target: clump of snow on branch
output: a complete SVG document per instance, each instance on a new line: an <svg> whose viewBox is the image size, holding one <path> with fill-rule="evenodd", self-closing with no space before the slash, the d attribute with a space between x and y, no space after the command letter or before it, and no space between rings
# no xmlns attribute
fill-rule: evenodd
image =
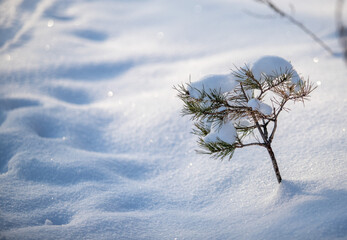
<svg viewBox="0 0 347 240"><path fill-rule="evenodd" d="M237 84L237 83L231 74L227 74L229 75L211 75L207 76L196 82L191 83L188 87L188 89L189 93L192 98L199 98L202 91L204 91L204 90L208 92L212 90L216 90L221 92L222 93L230 92L234 89Z"/></svg>
<svg viewBox="0 0 347 240"><path fill-rule="evenodd" d="M204 141L208 143L211 143L216 142L219 140L221 140L227 143L232 144L235 142L237 134L236 130L232 122L228 121L230 122L223 123L221 127L212 126L210 133L205 136Z"/></svg>
<svg viewBox="0 0 347 240"><path fill-rule="evenodd" d="M188 87L189 94L192 98L199 99L204 91L211 95L213 92L217 92L220 94L225 94L233 92L238 83L232 74L226 75L209 75L203 78L199 81L194 82L189 84ZM219 141L223 141L230 144L234 143L236 139L237 133L232 121L226 121L220 125L212 121L204 120L204 127L210 131L204 138L205 143L211 143ZM227 110L225 107L221 107L217 109L220 112ZM206 103L209 104L208 98Z"/></svg>
<svg viewBox="0 0 347 240"><path fill-rule="evenodd" d="M186 88L181 86L181 98L185 101L186 105L185 114L194 115L193 119L201 123L195 124L198 129L197 134L201 136L201 143L208 143L210 148L212 143L222 142L233 145L234 148L243 147L242 138L252 132L256 127L257 119L262 119L266 122L273 122L288 100L296 100L305 97L311 91L311 87L306 88L305 83L294 69L291 63L281 57L273 56L264 56L253 63L250 67L240 68L228 75L209 75L198 81L189 83ZM282 97L281 102L274 96L276 95ZM270 96L265 97L269 92Z"/></svg>
<svg viewBox="0 0 347 240"><path fill-rule="evenodd" d="M291 63L284 59L280 57L274 56L265 56L254 62L251 68L251 70L255 78L262 82L268 77L275 76L288 71L291 70L291 81L294 86L295 84L295 91L298 91L303 83L303 82L299 75L294 69Z"/></svg>
<svg viewBox="0 0 347 240"><path fill-rule="evenodd" d="M184 102L183 115L190 115L192 120L195 121L194 126L193 133L199 136L198 144L202 150L198 153L208 154L215 158L224 158L228 156L231 159L236 149L252 146L260 146L266 148L269 154L278 183L281 183L282 179L276 158L271 145L274 138L277 127L278 116L284 110L288 109L284 106L290 101L299 101L304 102L316 87L307 80L301 79L298 74L293 68L291 63L282 58L274 56L265 56L256 61L250 69L247 65L232 71L231 75L213 75L206 77L199 81L185 85L181 85L175 89L179 92L178 96Z"/></svg>
<svg viewBox="0 0 347 240"><path fill-rule="evenodd" d="M267 104L262 102L255 98L253 98L248 101L247 106L252 108L252 110L257 111L265 115L271 115L273 111L272 107Z"/></svg>

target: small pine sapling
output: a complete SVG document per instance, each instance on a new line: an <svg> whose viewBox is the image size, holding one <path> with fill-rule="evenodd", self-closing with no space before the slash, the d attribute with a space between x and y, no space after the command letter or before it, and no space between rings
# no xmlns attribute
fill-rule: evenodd
<svg viewBox="0 0 347 240"><path fill-rule="evenodd" d="M278 183L281 183L282 179L274 152L271 145L277 129L279 115L283 110L288 111L285 105L289 102L303 102L308 99L310 94L316 87L307 80L301 79L289 62L279 57L268 56L260 59L250 68L248 66L237 68L229 75L214 75L204 78L200 81L181 85L174 87L178 92L178 96L184 103L182 115L190 115L194 123L193 133L199 136L198 144L201 149L197 153L208 154L215 158L232 158L234 151L238 148L253 146L260 146L266 148L271 159Z"/></svg>

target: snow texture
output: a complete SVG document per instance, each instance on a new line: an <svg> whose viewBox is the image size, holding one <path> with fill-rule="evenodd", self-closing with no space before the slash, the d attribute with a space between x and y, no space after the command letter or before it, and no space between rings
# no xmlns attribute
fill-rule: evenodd
<svg viewBox="0 0 347 240"><path fill-rule="evenodd" d="M255 98L253 98L248 101L247 106L252 108L253 111L257 111L265 115L271 115L273 111L272 107L267 104L262 102Z"/></svg>
<svg viewBox="0 0 347 240"><path fill-rule="evenodd" d="M0 5L0 239L41 240L61 239L180 240L211 239L283 240L296 239L335 240L347 239L347 230L346 81L347 69L342 60L342 54L330 55L296 27L279 18L263 19L245 13L244 8L265 16L270 11L254 1L224 0L213 1L179 0L175 1L99 0L37 0L33 1L1 0ZM284 182L278 186L267 151L259 147L247 147L236 151L231 161L215 161L204 155L195 154L197 136L190 134L192 125L190 119L181 117L182 103L171 86L198 79L210 73L228 73L235 65L239 67L265 55L277 55L291 61L296 70L320 85L308 103L290 106L292 110L281 114L273 146ZM289 1L295 8L295 16L321 36L336 52L341 53L335 31L335 9L331 1L315 0L299 1ZM234 83L227 75L215 78L227 86L226 90L233 89ZM289 6L289 2L279 5L285 9ZM280 68L289 64L281 61Z"/></svg>
<svg viewBox="0 0 347 240"><path fill-rule="evenodd" d="M293 84L297 85L302 83L302 81L298 74L294 69L291 63L284 59L280 57L276 56L265 56L255 61L252 65L251 70L255 78L261 81L265 81L266 76L275 76L278 74L282 74L288 71L293 70L292 73L292 78L291 80Z"/></svg>
<svg viewBox="0 0 347 240"><path fill-rule="evenodd" d="M213 125L209 134L205 136L204 141L208 143L216 142L219 140L221 140L227 143L232 144L235 142L237 134L236 136L236 130L232 122L225 122L227 123L223 123L220 127L216 125L216 126Z"/></svg>

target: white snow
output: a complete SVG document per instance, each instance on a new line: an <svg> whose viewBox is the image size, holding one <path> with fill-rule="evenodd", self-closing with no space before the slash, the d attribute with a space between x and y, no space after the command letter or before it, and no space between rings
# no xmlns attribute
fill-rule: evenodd
<svg viewBox="0 0 347 240"><path fill-rule="evenodd" d="M224 123L220 126L216 125L212 125L212 126L211 130L209 134L205 136L204 141L208 143L216 142L219 140L221 140L227 143L232 144L235 142L236 138L236 130L232 122L228 122Z"/></svg>
<svg viewBox="0 0 347 240"><path fill-rule="evenodd" d="M196 239L284 239L347 239L347 217L346 82L347 70L341 55L331 56L299 29L281 18L263 19L244 12L248 9L263 16L273 13L255 1L226 0L208 1L185 0L165 1L81 0L77 1L39 0L35 1L3 0L0 4L0 239L125 239L129 240ZM226 73L235 66L242 67L247 63L266 55L280 56L293 64L297 72L320 84L309 103L291 105L291 111L281 113L273 146L284 182L278 186L267 151L259 146L237 149L231 161L214 161L207 156L195 154L197 137L191 134L192 123L189 118L180 116L182 104L172 87L190 80L194 82L209 73ZM341 53L336 34L334 5L330 1L316 0L298 1L279 1L280 7L290 13L289 5L295 6L295 16L331 46L337 53ZM234 89L233 80L226 75L205 80L213 87L218 81L223 90ZM228 131L233 132L232 125L226 125Z"/></svg>
<svg viewBox="0 0 347 240"><path fill-rule="evenodd" d="M254 98L253 98L249 100L247 104L247 106L252 108L252 110L256 110L260 109L260 105L261 103L258 99Z"/></svg>
<svg viewBox="0 0 347 240"><path fill-rule="evenodd" d="M258 111L265 115L271 115L273 112L273 108L269 105L265 103L261 103L260 106L260 107Z"/></svg>
<svg viewBox="0 0 347 240"><path fill-rule="evenodd" d="M262 102L259 100L255 98L253 98L248 101L247 106L252 108L253 111L257 111L265 115L271 115L273 111L272 107L267 104Z"/></svg>
<svg viewBox="0 0 347 240"><path fill-rule="evenodd" d="M205 77L198 81L190 83L188 87L188 90L191 97L195 98L199 98L202 91L204 90L208 93L213 91L214 90L221 93L226 93L234 90L234 89L237 84L237 83L231 74L227 74L229 75L209 75Z"/></svg>
<svg viewBox="0 0 347 240"><path fill-rule="evenodd" d="M291 80L293 84L298 84L302 83L302 81L298 74L294 69L291 63L284 59L280 57L276 56L264 56L259 59L252 64L251 70L255 78L261 81L265 81L266 76L276 76L277 74L281 74L285 73L290 70L294 70L292 72L292 78Z"/></svg>
<svg viewBox="0 0 347 240"><path fill-rule="evenodd" d="M243 117L245 118L242 118L236 121L233 122L236 124L238 125L236 126L245 127L249 127L253 125L249 118L247 117Z"/></svg>

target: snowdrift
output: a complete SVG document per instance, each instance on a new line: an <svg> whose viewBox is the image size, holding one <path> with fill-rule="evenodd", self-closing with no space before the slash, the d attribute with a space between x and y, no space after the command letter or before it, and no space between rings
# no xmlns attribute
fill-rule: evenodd
<svg viewBox="0 0 347 240"><path fill-rule="evenodd" d="M108 1L62 1L40 0L36 1L4 0L0 4L0 239L258 239L347 239L346 90L346 68L341 56L330 56L299 29L280 18L269 20L255 17L244 9L249 9L257 13L271 14L270 10L253 1L156 1ZM181 104L171 86L211 74L228 74L233 65L241 66L265 55L277 55L291 61L299 73L320 85L306 106L292 105L292 111L282 116L274 146L284 180L281 186L277 184L269 158L263 149L253 148L236 152L231 162L219 162L194 153L196 137L190 134L191 124L189 119L180 117ZM333 4L328 1L293 1L296 17L306 24L336 50L340 51L335 33ZM289 11L289 3L282 2L280 6Z"/></svg>

